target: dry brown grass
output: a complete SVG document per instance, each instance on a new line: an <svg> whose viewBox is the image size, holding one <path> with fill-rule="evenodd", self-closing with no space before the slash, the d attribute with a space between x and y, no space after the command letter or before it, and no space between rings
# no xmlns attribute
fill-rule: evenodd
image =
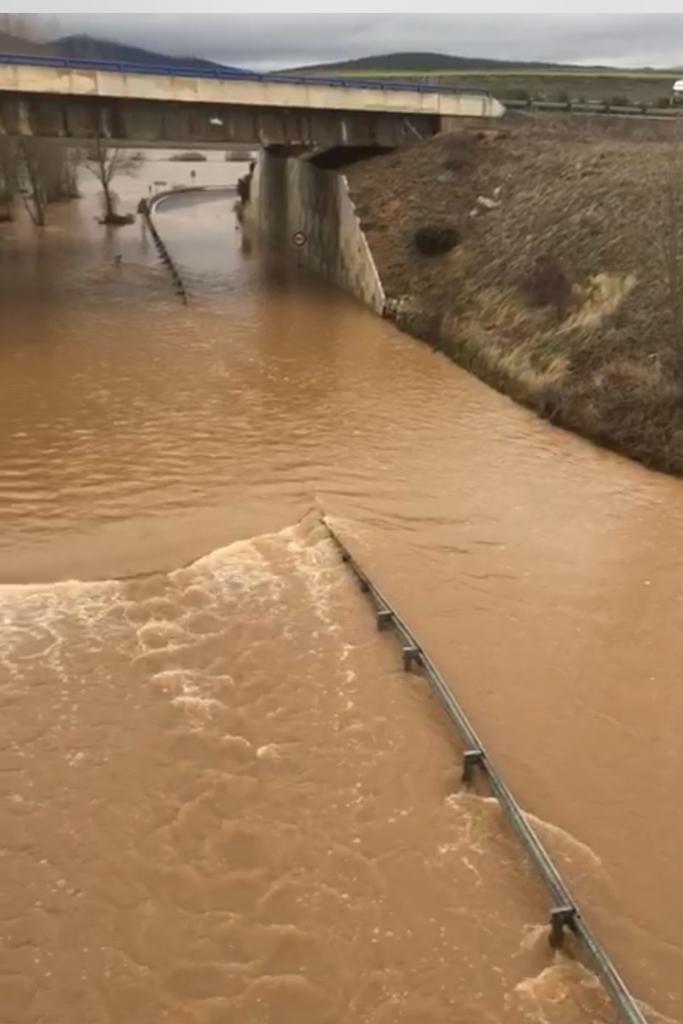
<svg viewBox="0 0 683 1024"><path fill-rule="evenodd" d="M502 135L478 139L476 133L441 137L352 168L347 172L362 219L369 221L368 238L400 326L440 347L485 380L554 421L652 465L683 475L683 157L683 142L671 137L672 125L573 122L522 122ZM456 250L430 260L417 255L411 240L419 226L444 221L457 225L461 240ZM499 196L501 205L483 212L477 197Z"/></svg>

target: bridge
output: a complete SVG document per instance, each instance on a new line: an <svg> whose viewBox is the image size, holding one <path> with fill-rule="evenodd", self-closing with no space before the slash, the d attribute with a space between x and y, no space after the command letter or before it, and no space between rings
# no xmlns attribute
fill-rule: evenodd
<svg viewBox="0 0 683 1024"><path fill-rule="evenodd" d="M454 127L463 118L499 118L505 107L484 89L450 88L415 83L254 73L224 69L182 68L129 63L0 54L0 136L57 138L78 143L99 137L120 145L189 145L218 146L241 142L254 145L349 146L397 146Z"/></svg>

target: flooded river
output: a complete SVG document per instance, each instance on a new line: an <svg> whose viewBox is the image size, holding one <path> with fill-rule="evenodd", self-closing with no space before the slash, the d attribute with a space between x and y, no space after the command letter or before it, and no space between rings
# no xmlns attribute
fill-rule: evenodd
<svg viewBox="0 0 683 1024"><path fill-rule="evenodd" d="M503 1021L573 1024L614 1019L598 984L580 964L546 946L547 900L491 801L460 791L458 745L420 677L404 678L394 640L376 633L371 613L319 523L323 512L407 619L442 668L585 909L587 917L653 1020L683 1020L681 844L683 600L683 486L551 428L345 297L296 272L284 274L241 246L228 193L166 202L156 221L183 274L191 303L180 304L141 224L110 232L96 223L97 199L89 189L82 200L51 210L51 225L38 237L26 224L0 225L0 866L0 1017L4 1024L233 1024L442 1024ZM215 159L203 165L174 164L157 157L117 188L131 210L153 181L187 183L193 165L202 184L229 185L244 168Z"/></svg>

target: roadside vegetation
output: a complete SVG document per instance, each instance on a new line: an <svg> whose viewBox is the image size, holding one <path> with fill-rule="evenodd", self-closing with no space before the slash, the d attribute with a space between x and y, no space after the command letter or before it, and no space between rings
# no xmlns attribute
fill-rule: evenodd
<svg viewBox="0 0 683 1024"><path fill-rule="evenodd" d="M20 203L22 203L35 226L42 226L46 223L49 204L78 197L77 173L82 157L80 150L67 147L54 141L32 138L20 139L0 138L0 222L14 220Z"/></svg>
<svg viewBox="0 0 683 1024"><path fill-rule="evenodd" d="M40 228L47 223L50 204L79 197L78 176L80 167L87 170L96 177L102 188L103 215L101 223L109 225L129 224L135 218L130 214L120 214L117 210L117 197L113 187L113 179L118 175L132 175L138 171L145 159L142 153L108 147L99 139L87 150L67 146L56 140L35 138L14 139L0 137L0 223L14 220L22 203L34 225Z"/></svg>
<svg viewBox="0 0 683 1024"><path fill-rule="evenodd" d="M389 299L389 313L401 327L441 349L489 383L551 420L655 467L683 475L683 139L676 126L600 119L598 123L573 118L554 121L518 115L503 130L458 132L347 168L348 179Z"/></svg>
<svg viewBox="0 0 683 1024"><path fill-rule="evenodd" d="M586 104L593 103L607 104L612 107L663 108L670 106L673 81L683 76L683 71L675 69L589 67L534 63L523 64L503 61L470 59L441 54L397 53L314 67L295 69L298 75L333 75L341 78L415 81L452 86L472 86L488 89L502 100L514 103L549 102Z"/></svg>
<svg viewBox="0 0 683 1024"><path fill-rule="evenodd" d="M102 188L103 210L102 224L116 226L130 223L135 219L132 214L120 214L117 210L117 197L112 185L113 179L118 175L133 175L138 172L144 161L144 155L140 152L135 152L123 149L107 147L104 141L98 138L87 152L83 167L95 176Z"/></svg>

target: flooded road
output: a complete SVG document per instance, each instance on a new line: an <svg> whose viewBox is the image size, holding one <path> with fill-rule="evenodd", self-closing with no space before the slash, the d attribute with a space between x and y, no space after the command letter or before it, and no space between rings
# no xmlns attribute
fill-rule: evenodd
<svg viewBox="0 0 683 1024"><path fill-rule="evenodd" d="M552 429L343 296L298 274L283 275L241 247L228 199L162 204L156 221L185 278L191 305L181 306L140 224L110 233L96 224L94 195L58 209L41 240L22 225L0 227L0 442L0 666L0 853L0 1002L10 1023L75 1021L432 1024L456 1020L577 1022L612 1019L594 979L578 965L548 952L544 935L547 903L491 802L458 791L458 748L420 680L405 681L392 639L376 635L372 618L318 523L323 511L408 620L444 671L635 993L662 1014L683 1020L680 784L683 778L681 660L683 486ZM186 182L193 165L202 184L233 182L242 169L228 164L178 165L148 161L140 178L118 186L131 209L153 180Z"/></svg>

